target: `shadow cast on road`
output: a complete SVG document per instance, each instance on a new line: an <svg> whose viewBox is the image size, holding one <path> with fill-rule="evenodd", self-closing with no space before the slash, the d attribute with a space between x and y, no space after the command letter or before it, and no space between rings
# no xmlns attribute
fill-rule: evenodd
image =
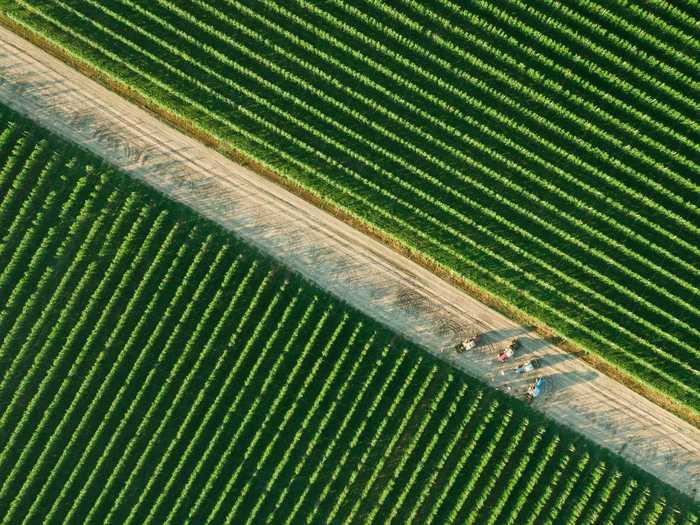
<svg viewBox="0 0 700 525"><path fill-rule="evenodd" d="M511 338L519 336L530 332L532 327L523 326L519 326L514 328L495 330L488 331L484 335L484 341L489 344L495 344Z"/></svg>
<svg viewBox="0 0 700 525"><path fill-rule="evenodd" d="M575 385L590 382L596 379L600 374L592 370L581 372L558 372L549 374L545 374L546 366L550 363L546 362L543 365L543 373L541 374L550 385L552 394L558 394L564 392Z"/></svg>
<svg viewBox="0 0 700 525"><path fill-rule="evenodd" d="M542 358L544 367L555 365L555 364L576 359L576 356L571 354L561 352L563 353L549 354Z"/></svg>

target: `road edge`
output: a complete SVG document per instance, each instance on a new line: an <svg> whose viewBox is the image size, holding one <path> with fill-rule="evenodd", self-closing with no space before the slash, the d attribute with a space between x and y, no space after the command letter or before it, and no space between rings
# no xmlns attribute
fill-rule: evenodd
<svg viewBox="0 0 700 525"><path fill-rule="evenodd" d="M700 430L700 415L652 386L645 384L602 357L566 339L549 326L473 283L425 255L405 245L391 235L363 221L354 214L320 198L302 185L278 174L264 164L222 141L161 105L149 100L128 85L109 76L85 60L56 44L43 35L11 19L5 13L0 13L0 24L81 73L146 111L158 119L271 181L388 247L434 274L447 283L459 289L512 320L529 327L545 339L582 360L597 370Z"/></svg>

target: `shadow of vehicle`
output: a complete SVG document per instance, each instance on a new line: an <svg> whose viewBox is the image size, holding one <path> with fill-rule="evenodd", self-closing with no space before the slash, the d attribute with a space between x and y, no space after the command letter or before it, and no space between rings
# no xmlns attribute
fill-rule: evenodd
<svg viewBox="0 0 700 525"><path fill-rule="evenodd" d="M548 354L542 358L543 360L543 366L548 367L546 366L551 366L562 362L571 360L576 359L576 356L566 353L557 353L555 354Z"/></svg>
<svg viewBox="0 0 700 525"><path fill-rule="evenodd" d="M527 333L531 331L531 328L526 326L520 326L516 328L497 330L492 330L484 332L483 337L485 343L490 344L495 344Z"/></svg>

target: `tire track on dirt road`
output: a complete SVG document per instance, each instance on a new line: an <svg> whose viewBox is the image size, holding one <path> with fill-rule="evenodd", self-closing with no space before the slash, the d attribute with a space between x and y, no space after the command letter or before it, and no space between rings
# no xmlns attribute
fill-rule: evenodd
<svg viewBox="0 0 700 525"><path fill-rule="evenodd" d="M547 385L543 398L536 401L535 408L614 451L697 500L700 483L700 430L641 396L478 301L408 259L279 186L174 129L6 29L0 27L0 100L51 130L105 158L115 166L212 219L336 295L464 371L514 395L522 395L530 379L514 375L511 364L496 365L494 354L514 336L522 337L523 349L517 362L533 356L541 357ZM475 351L463 355L448 351L471 329L486 332L485 343Z"/></svg>

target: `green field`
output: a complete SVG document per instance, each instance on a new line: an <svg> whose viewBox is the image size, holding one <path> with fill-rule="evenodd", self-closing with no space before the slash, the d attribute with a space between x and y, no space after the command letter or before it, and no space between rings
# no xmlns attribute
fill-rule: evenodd
<svg viewBox="0 0 700 525"><path fill-rule="evenodd" d="M0 523L323 523L547 523L586 518L590 524L612 519L632 523L697 523L699 509L690 500L607 452L542 418L523 404L451 371L442 364L187 210L28 123L9 110L0 108L0 487Z"/></svg>
<svg viewBox="0 0 700 525"><path fill-rule="evenodd" d="M700 81L700 13L696 4L658 2L622 3L504 2L401 1L247 2L108 0L2 0L9 18L41 34L151 101L223 141L432 261L501 298L696 411L700 411Z"/></svg>

